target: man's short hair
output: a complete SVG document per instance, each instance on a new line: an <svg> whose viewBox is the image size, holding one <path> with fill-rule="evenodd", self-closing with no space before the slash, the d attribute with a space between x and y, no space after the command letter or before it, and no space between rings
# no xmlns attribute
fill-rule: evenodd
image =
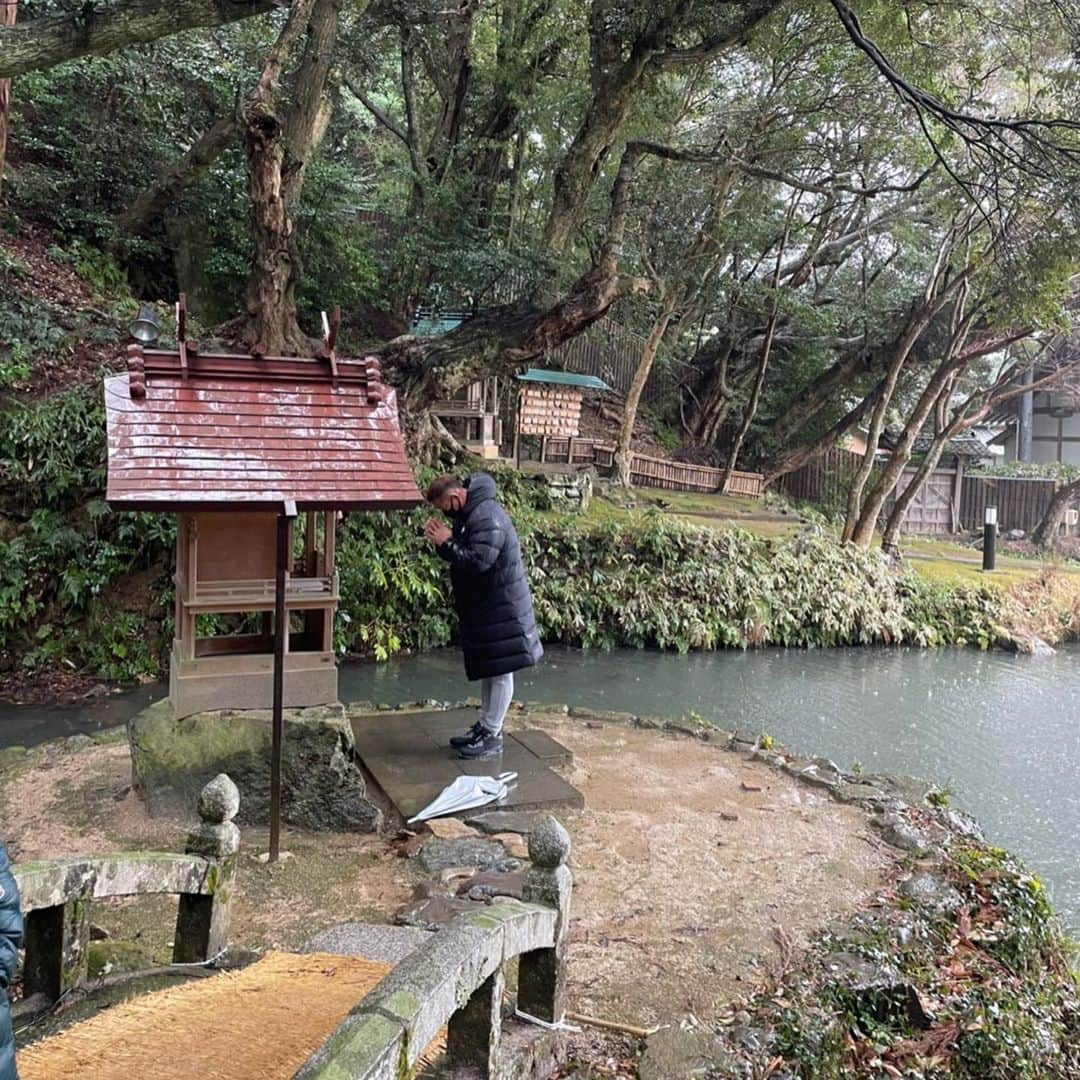
<svg viewBox="0 0 1080 1080"><path fill-rule="evenodd" d="M427 502L431 503L439 499L448 492L455 490L465 490L464 485L459 477L449 474L443 474L432 480L427 489L425 498Z"/></svg>

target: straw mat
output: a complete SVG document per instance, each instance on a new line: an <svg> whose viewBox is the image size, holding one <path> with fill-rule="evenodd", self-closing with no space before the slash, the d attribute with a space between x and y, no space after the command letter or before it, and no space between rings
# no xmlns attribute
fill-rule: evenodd
<svg viewBox="0 0 1080 1080"><path fill-rule="evenodd" d="M147 994L110 1008L19 1053L18 1066L21 1080L56 1080L75 1077L90 1080L286 1080L319 1047L350 1010L393 966L353 956L269 952L251 966ZM441 1053L445 1031L426 1049L426 1061Z"/></svg>

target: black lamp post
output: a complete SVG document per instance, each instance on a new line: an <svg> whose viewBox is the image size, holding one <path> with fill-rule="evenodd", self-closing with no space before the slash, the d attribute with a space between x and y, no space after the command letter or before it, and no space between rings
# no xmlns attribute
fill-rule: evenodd
<svg viewBox="0 0 1080 1080"><path fill-rule="evenodd" d="M995 567L995 553L997 525L997 506L986 506L985 511L983 549L983 560L982 567L983 571L993 571Z"/></svg>

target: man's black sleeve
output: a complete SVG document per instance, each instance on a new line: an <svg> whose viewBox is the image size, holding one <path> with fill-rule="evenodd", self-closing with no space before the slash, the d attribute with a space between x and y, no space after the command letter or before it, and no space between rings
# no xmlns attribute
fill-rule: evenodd
<svg viewBox="0 0 1080 1080"><path fill-rule="evenodd" d="M492 516L482 521L471 524L461 541L449 540L436 549L439 556L456 568L479 574L491 569L500 555L506 539L506 531L496 516Z"/></svg>

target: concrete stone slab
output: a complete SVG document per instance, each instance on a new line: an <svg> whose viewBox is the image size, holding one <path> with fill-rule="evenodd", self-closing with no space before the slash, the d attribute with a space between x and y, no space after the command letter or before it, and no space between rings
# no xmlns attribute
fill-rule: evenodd
<svg viewBox="0 0 1080 1080"><path fill-rule="evenodd" d="M506 860L507 854L502 844L477 838L467 838L445 839L438 837L433 837L424 844L420 854L420 861L429 873L437 873L447 868L473 866L482 870L490 869Z"/></svg>
<svg viewBox="0 0 1080 1080"><path fill-rule="evenodd" d="M516 833L527 836L535 826L545 815L538 812L499 811L479 812L464 819L466 825L471 826L486 834L492 835L502 833Z"/></svg>
<svg viewBox="0 0 1080 1080"><path fill-rule="evenodd" d="M716 1039L711 1033L703 1030L685 1031L679 1028L667 1027L647 1039L646 1050L639 1064L639 1080L672 1080L676 1077L683 1078L706 1077L719 1062L722 1056Z"/></svg>
<svg viewBox="0 0 1080 1080"><path fill-rule="evenodd" d="M457 896L478 899L501 897L522 898L525 881L525 871L512 872L483 871L473 875L462 882L457 888Z"/></svg>
<svg viewBox="0 0 1080 1080"><path fill-rule="evenodd" d="M543 731L533 729L514 733L514 738L528 750L543 761L551 762L570 763L573 759L572 752Z"/></svg>
<svg viewBox="0 0 1080 1080"><path fill-rule="evenodd" d="M385 963L398 963L431 938L431 931L411 926L401 926L382 924L347 923L331 927L312 937L304 946L302 951L310 953L328 953L364 957L373 961Z"/></svg>
<svg viewBox="0 0 1080 1080"><path fill-rule="evenodd" d="M491 809L523 811L583 807L583 796L519 739L526 733L506 732L502 758L472 763L458 758L446 744L449 735L466 730L476 719L476 710L466 708L434 712L350 714L357 752L365 766L400 813L407 819L419 812L460 775L497 775L508 770L519 775L507 798Z"/></svg>

